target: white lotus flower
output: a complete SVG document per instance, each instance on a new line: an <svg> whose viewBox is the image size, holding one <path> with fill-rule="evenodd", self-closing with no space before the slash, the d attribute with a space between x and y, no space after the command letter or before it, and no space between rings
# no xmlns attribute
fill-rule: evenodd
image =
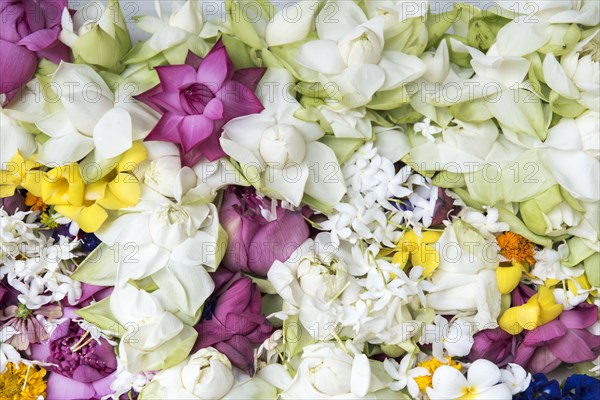
<svg viewBox="0 0 600 400"><path fill-rule="evenodd" d="M129 98L123 97L121 93L114 94L100 76L89 65L70 64L62 62L52 77L52 85L63 107L36 122L37 127L50 138L39 147L38 161L45 163L66 164L79 161L95 149L95 160L99 162L119 156L131 147L134 140L143 140L158 121L155 113L145 106Z"/></svg>
<svg viewBox="0 0 600 400"><path fill-rule="evenodd" d="M433 387L426 387L427 394L431 400L438 400L461 399L466 397L472 399L484 399L507 400L512 399L512 392L508 385L501 382L501 372L495 364L485 359L480 359L473 362L469 368L466 378L459 370L449 366L441 366L433 373L432 382Z"/></svg>
<svg viewBox="0 0 600 400"><path fill-rule="evenodd" d="M344 22L332 24L327 18L327 9L322 10L317 19L316 27L320 40L309 41L302 46L297 55L297 61L305 67L318 73L320 81L324 84L335 84L343 103L351 107L366 105L376 91L394 89L421 76L425 71L425 66L418 57L395 51L384 51L384 17L379 17L369 20L359 6L354 2L331 0L328 4L336 9L336 19Z"/></svg>
<svg viewBox="0 0 600 400"><path fill-rule="evenodd" d="M341 303L340 299L350 280L349 267L338 255L338 247L332 241L329 233L321 233L314 239L309 239L300 246L286 262L275 261L268 272L269 281L277 292L283 299L288 307L284 314L290 315L299 314L300 322L313 337L320 340L330 337L338 325L336 308L340 307Z"/></svg>
<svg viewBox="0 0 600 400"><path fill-rule="evenodd" d="M335 206L345 192L345 187L339 164L332 149L317 140L324 135L318 124L297 119L292 115L300 106L290 91L294 81L288 71L281 69L269 69L261 81L258 91L261 102L265 108L262 112L234 119L226 124L220 141L224 151L235 160L239 162L246 178L263 193L299 206L305 193L329 207Z"/></svg>
<svg viewBox="0 0 600 400"><path fill-rule="evenodd" d="M450 45L453 51L471 56L471 66L474 74L470 79L456 77L463 77L464 73L457 74L452 70L445 67L443 62L439 64L437 68L428 70L427 78L440 81L444 76L444 72L448 71L442 85L433 86L436 90L429 92L423 92L424 102L433 104L437 106L448 106L466 101L471 101L483 98L495 101L499 98L508 97L510 101L514 99L508 95L504 96L498 93L505 90L519 88L529 71L530 61L520 56L509 56L500 54L493 45L486 54L475 48L464 44L454 38L450 38ZM443 44L437 50L434 60L439 61L445 60L445 52Z"/></svg>
<svg viewBox="0 0 600 400"><path fill-rule="evenodd" d="M496 45L499 53L508 56L522 56L534 52L542 47L550 41L553 35L562 35L561 30L567 26L562 24L578 24L590 26L597 26L600 22L600 4L594 0L565 0L517 0L511 3L504 1L495 1L504 15L513 20L501 28L496 37Z"/></svg>
<svg viewBox="0 0 600 400"><path fill-rule="evenodd" d="M295 377L291 383L280 395L282 399L324 399L347 398L364 398L369 394L386 387L373 372L370 364L378 362L371 361L363 354L350 355L334 343L324 342L304 347L301 362L297 369Z"/></svg>
<svg viewBox="0 0 600 400"><path fill-rule="evenodd" d="M418 170L447 170L457 173L473 172L482 168L493 149L497 148L498 129L492 120L480 122L465 122L454 118L451 123L443 129L436 126L430 126L429 117L422 122L417 123L414 127L416 136L414 140L415 144L409 155L411 162L415 164ZM423 141L420 135L426 136L427 141ZM443 134L438 135L439 131Z"/></svg>
<svg viewBox="0 0 600 400"><path fill-rule="evenodd" d="M301 0L297 2L284 4L268 23L265 30L265 40L268 46L278 46L296 42L305 38L314 28L314 16L319 7L320 0Z"/></svg>
<svg viewBox="0 0 600 400"><path fill-rule="evenodd" d="M457 220L452 225L448 226L436 244L436 249L440 255L440 264L433 274L431 280L435 286L427 296L427 304L438 313L444 315L452 315L461 314L463 319L468 322L475 322L473 333L479 330L497 327L497 318L500 312L500 294L497 286L495 270L499 264L498 249L494 241L490 241L464 222Z"/></svg>
<svg viewBox="0 0 600 400"><path fill-rule="evenodd" d="M596 111L600 111L600 31L598 31L582 41L569 53L560 57L560 63L552 53L548 53L545 58L543 64L543 70L544 78L549 87L567 99L574 99L584 106Z"/></svg>
<svg viewBox="0 0 600 400"><path fill-rule="evenodd" d="M598 136L598 112L587 111L575 119L563 118L554 126L548 130L548 135L543 144L539 144L535 146L541 149L540 153L542 161L546 164L558 183L572 194L575 198L585 201L598 201L600 197L600 185L595 177L600 176L600 162L599 158L600 140Z"/></svg>
<svg viewBox="0 0 600 400"><path fill-rule="evenodd" d="M143 390L141 396L145 398L176 399L186 399L205 400L220 399L233 388L234 378L231 363L227 357L212 347L201 349L176 366L163 370L156 374L150 383Z"/></svg>
<svg viewBox="0 0 600 400"><path fill-rule="evenodd" d="M167 311L155 295L136 288L129 284L120 287L116 287L110 297L110 309L119 324L128 329L119 342L119 357L128 371L134 373L168 368L184 360L190 352L198 334L192 327L185 324L171 312Z"/></svg>
<svg viewBox="0 0 600 400"><path fill-rule="evenodd" d="M205 204L200 202L182 203L173 201L155 192L146 185L142 185L140 203L105 224L96 234L105 243L119 249L115 255L109 257L106 261L110 267L106 266L103 258L95 264L93 268L111 268L114 264L113 257L117 256L116 286L125 285L130 279L137 280L151 276L159 289L152 294L160 297L164 304L170 304L172 309L179 310L178 318L190 323L199 320L201 307L214 288L214 284L207 271L214 271L220 262L225 250L223 240L227 241L219 224L216 207L212 204Z"/></svg>
<svg viewBox="0 0 600 400"><path fill-rule="evenodd" d="M170 13L164 9L160 0L155 0L155 8L157 17L144 15L136 18L136 24L140 29L152 35L144 45L151 49L154 53L181 47L183 56L187 53L183 47L187 48L188 46L196 50L206 47L202 42L201 38L209 38L217 35L217 26L212 22L206 21L201 2L190 0L183 1L179 0L164 2L169 4L171 9ZM168 60L174 55L166 53Z"/></svg>

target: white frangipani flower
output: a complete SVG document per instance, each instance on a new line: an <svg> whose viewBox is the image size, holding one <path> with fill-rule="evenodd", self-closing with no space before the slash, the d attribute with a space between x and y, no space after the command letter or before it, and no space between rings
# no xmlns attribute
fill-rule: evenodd
<svg viewBox="0 0 600 400"><path fill-rule="evenodd" d="M435 315L434 324L427 324L420 340L423 343L432 344L433 354L438 360L445 362L444 349L450 357L462 357L468 355L474 342L473 336L474 332L471 324L459 318L455 320L450 324L446 319L440 315Z"/></svg>
<svg viewBox="0 0 600 400"><path fill-rule="evenodd" d="M461 372L454 368L449 366L442 366L436 369L432 378L432 387L426 387L427 394L431 400L439 400L460 399L466 397L473 399L484 399L507 400L512 399L512 392L508 385L501 381L501 372L495 364L485 359L478 359L469 366L466 378Z"/></svg>
<svg viewBox="0 0 600 400"><path fill-rule="evenodd" d="M513 395L523 392L529 387L532 378L531 374L527 372L524 368L517 364L509 363L505 368L501 370L501 382L506 384L510 388Z"/></svg>

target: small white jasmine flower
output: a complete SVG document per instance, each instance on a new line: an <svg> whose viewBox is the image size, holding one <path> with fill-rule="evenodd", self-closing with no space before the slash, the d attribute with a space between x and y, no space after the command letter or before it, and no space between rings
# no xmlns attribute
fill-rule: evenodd
<svg viewBox="0 0 600 400"><path fill-rule="evenodd" d="M420 133L430 142L435 142L435 138L433 135L441 132L443 130L440 127L431 125L431 118L425 118L422 122L418 122L414 124L414 130L416 133Z"/></svg>
<svg viewBox="0 0 600 400"><path fill-rule="evenodd" d="M387 358L384 362L384 369L394 381L387 385L391 390L398 391L407 388L412 398L417 398L419 394L419 388L417 383L415 377L427 375L428 373L427 369L423 367L414 367L416 360L416 356L413 354L408 354L403 357L399 364L396 360Z"/></svg>
<svg viewBox="0 0 600 400"><path fill-rule="evenodd" d="M497 209L493 207L484 207L486 210L485 214L472 208L465 208L463 212L461 213L460 218L474 227L484 236L489 237L493 234L511 230L508 224L504 222L498 222L499 213Z"/></svg>

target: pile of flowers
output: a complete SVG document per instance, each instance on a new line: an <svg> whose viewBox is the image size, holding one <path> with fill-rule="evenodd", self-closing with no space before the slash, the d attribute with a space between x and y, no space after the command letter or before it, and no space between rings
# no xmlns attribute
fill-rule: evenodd
<svg viewBox="0 0 600 400"><path fill-rule="evenodd" d="M10 399L384 399L596 399L600 397L600 292L600 3L594 0L510 2L502 1L479 8L471 4L428 5L427 1L302 0L282 6L263 0L225 0L221 17L216 19L208 1L156 2L156 16L135 15L134 22L148 37L133 44L119 1L92 2L72 11L65 0L32 1L10 0L0 2L1 199L0 270L0 397Z"/></svg>

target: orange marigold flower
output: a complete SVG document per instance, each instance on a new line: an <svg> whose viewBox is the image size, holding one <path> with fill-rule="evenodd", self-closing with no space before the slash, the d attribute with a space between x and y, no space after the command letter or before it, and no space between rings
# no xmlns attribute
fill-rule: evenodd
<svg viewBox="0 0 600 400"><path fill-rule="evenodd" d="M534 244L524 237L512 232L506 232L501 234L497 237L497 241L500 247L500 253L509 260L520 263L525 262L531 265L535 264L534 256L535 252Z"/></svg>
<svg viewBox="0 0 600 400"><path fill-rule="evenodd" d="M43 202L42 198L38 197L34 195L29 192L27 192L25 200L25 205L29 206L31 211L39 211L44 212L48 209L48 205Z"/></svg>

